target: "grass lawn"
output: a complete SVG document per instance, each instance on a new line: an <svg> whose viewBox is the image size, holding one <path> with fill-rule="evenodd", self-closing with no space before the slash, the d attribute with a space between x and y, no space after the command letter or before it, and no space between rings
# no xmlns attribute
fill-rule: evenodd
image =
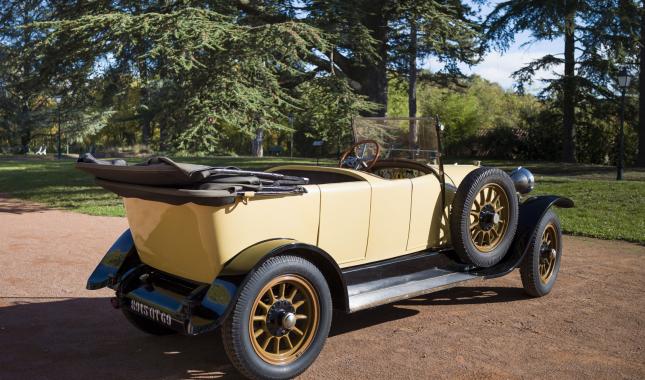
<svg viewBox="0 0 645 380"><path fill-rule="evenodd" d="M625 175L626 181L616 182L614 168L594 165L565 165L554 163L528 163L524 165L536 175L537 186L532 194L554 194L566 196L574 200L576 207L572 209L558 209L566 233L608 239L621 239L645 244L645 170L628 170ZM117 196L94 185L91 177L74 169L72 160L16 159L0 159L0 193L50 206L94 215L123 216L124 212L121 201ZM261 159L244 157L216 157L212 158L180 158L181 161L224 166L259 169L287 163L315 163L315 160L271 157ZM487 161L482 163L509 170L515 166L512 162L496 161Z"/></svg>

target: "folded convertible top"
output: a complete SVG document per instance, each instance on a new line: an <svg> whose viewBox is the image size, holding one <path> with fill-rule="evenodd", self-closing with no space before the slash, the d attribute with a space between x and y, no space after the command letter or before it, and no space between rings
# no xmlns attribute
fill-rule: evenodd
<svg viewBox="0 0 645 380"><path fill-rule="evenodd" d="M75 167L94 176L97 184L124 197L132 197L175 204L182 204L190 202L207 205L219 205L233 203L238 195L248 195L250 191L255 195L277 195L300 194L307 192L302 186L308 183L308 178L271 173L243 170L233 167L218 167L181 163L177 163L166 157L153 157L140 164L129 165L123 160L98 160L90 154L82 154Z"/></svg>

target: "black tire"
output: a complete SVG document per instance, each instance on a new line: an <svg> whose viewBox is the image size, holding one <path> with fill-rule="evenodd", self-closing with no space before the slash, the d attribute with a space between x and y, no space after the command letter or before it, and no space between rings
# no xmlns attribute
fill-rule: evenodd
<svg viewBox="0 0 645 380"><path fill-rule="evenodd" d="M542 218L538 226L534 237L529 243L528 251L520 267L520 271L523 287L527 294L534 297L541 297L550 293L555 283L559 271L562 252L562 235L560 221L557 215L550 209ZM541 268L541 264L544 265L544 260L548 259L551 249L555 249L553 266L550 271L548 266ZM545 247L544 236L553 233L555 240L555 247L551 246ZM550 274L545 279L542 275Z"/></svg>
<svg viewBox="0 0 645 380"><path fill-rule="evenodd" d="M142 316L138 315L124 307L121 307L121 310L127 320L135 327L140 330L148 334L160 336L176 334L176 331L151 320Z"/></svg>
<svg viewBox="0 0 645 380"><path fill-rule="evenodd" d="M513 182L507 174L500 169L483 167L470 172L459 185L452 203L450 215L450 234L452 244L459 258L465 263L481 267L489 267L498 263L510 248L516 231L518 218L518 201ZM499 212L493 206L486 203L489 194L494 202L498 193L505 198L506 207L502 208ZM475 212L478 216L473 216L471 221L471 210L476 202L481 203L482 213ZM473 240L480 239L484 240L486 236L491 241L487 248L483 240L479 249ZM486 195L480 202L480 191L484 191ZM502 212L505 217L501 219ZM509 210L502 211L505 208ZM500 202L505 199L501 198Z"/></svg>
<svg viewBox="0 0 645 380"><path fill-rule="evenodd" d="M332 317L332 300L328 285L323 275L314 264L300 257L294 256L279 256L270 258L248 276L247 282L243 286L230 314L223 324L222 329L222 337L225 350L232 363L243 376L253 379L287 379L297 376L306 370L318 356L324 345L330 329ZM315 291L319 311L316 325L310 329L312 334L308 344L298 355L293 355L289 361L282 364L271 363L263 358L254 346L250 332L249 322L252 315L256 315L255 305L267 288L278 278L284 278L288 276L294 276L305 280Z"/></svg>

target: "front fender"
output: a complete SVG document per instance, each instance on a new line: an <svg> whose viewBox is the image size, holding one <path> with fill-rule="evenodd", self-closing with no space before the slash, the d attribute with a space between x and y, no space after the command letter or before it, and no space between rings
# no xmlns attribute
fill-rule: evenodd
<svg viewBox="0 0 645 380"><path fill-rule="evenodd" d="M519 266L528 250L529 243L534 236L536 232L538 225L545 214L553 205L562 208L570 208L574 207L574 202L569 198L552 195L546 196L536 196L526 199L519 207L519 215L516 233L513 242L509 251L499 263L491 267L479 270L475 270L473 274L487 278L493 278L502 276L509 273Z"/></svg>
<svg viewBox="0 0 645 380"><path fill-rule="evenodd" d="M118 280L120 274L131 267L139 264L139 260L130 230L128 229L114 242L101 261L90 276L87 282L86 288L90 290L94 290L109 286L115 285Z"/></svg>

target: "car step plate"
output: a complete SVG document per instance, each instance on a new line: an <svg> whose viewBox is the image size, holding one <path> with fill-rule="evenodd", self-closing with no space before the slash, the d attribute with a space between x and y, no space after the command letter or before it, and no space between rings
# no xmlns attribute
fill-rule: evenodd
<svg viewBox="0 0 645 380"><path fill-rule="evenodd" d="M411 276L407 275L404 279L395 277L354 285L348 287L350 313L353 312L366 309L400 300L412 298L421 295L441 290L455 286L462 282L479 278L481 277L462 272L453 272L434 268L418 272Z"/></svg>

